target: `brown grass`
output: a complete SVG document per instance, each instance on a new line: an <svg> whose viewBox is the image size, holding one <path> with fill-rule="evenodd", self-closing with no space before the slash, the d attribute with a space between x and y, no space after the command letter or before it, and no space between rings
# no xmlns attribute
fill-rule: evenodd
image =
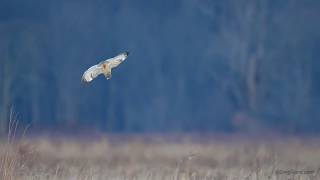
<svg viewBox="0 0 320 180"><path fill-rule="evenodd" d="M11 180L15 179L15 172L17 168L19 162L16 155L13 152L16 150L14 141L16 132L18 126L18 122L16 119L15 115L12 110L10 113L9 125L8 130L8 135L4 145L3 144L3 148L0 149L1 150L0 163L0 176L1 180Z"/></svg>
<svg viewBox="0 0 320 180"><path fill-rule="evenodd" d="M221 140L217 138L210 138L200 143L200 139L185 138L170 140L168 138L154 137L146 141L143 137L129 138L116 138L112 137L90 140L63 138L56 139L48 138L39 138L25 139L16 143L9 143L5 142L0 145L1 171L0 177L4 180L19 179L25 180L38 179L61 180L85 180L126 179L159 179L182 180L211 179L218 180L231 179L260 180L279 179L316 180L320 179L318 171L320 167L320 141L315 139L310 140L291 138L282 138L278 140L249 140L245 138L238 138L232 137ZM277 173L280 169L284 172Z"/></svg>

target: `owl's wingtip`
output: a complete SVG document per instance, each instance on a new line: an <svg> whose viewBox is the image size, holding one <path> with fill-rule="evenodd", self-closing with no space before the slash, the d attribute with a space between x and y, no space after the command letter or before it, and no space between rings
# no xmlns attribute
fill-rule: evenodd
<svg viewBox="0 0 320 180"><path fill-rule="evenodd" d="M88 84L90 83L83 78L81 78L81 83L84 84Z"/></svg>

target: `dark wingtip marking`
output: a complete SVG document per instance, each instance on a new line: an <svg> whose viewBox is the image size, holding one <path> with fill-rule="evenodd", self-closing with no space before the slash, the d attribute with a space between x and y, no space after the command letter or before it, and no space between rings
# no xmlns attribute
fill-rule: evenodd
<svg viewBox="0 0 320 180"><path fill-rule="evenodd" d="M81 78L81 83L86 85L90 82L88 82L83 78Z"/></svg>

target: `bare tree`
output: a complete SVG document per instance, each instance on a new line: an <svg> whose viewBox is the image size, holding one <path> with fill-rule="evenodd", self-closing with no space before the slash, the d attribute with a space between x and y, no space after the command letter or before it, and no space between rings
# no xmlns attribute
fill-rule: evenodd
<svg viewBox="0 0 320 180"><path fill-rule="evenodd" d="M223 13L215 16L214 18L218 24L217 25L218 32L215 39L213 47L213 54L219 56L228 61L229 71L233 77L225 82L225 87L230 89L235 97L237 102L241 105L239 106L249 112L255 112L258 107L259 95L259 70L260 62L263 60L265 52L265 41L267 30L267 1L263 0L256 1L254 0L245 0L241 1L228 1L222 6L223 10Z"/></svg>
<svg viewBox="0 0 320 180"><path fill-rule="evenodd" d="M312 8L299 5L301 2L293 0L287 1L279 6L270 3L266 0L243 0L239 1L226 1L222 3L217 3L211 7L211 13L207 6L200 7L207 16L211 17L216 26L217 35L215 34L210 51L212 56L220 58L220 61L226 61L226 65L229 72L229 76L222 78L221 87L231 92L240 110L255 116L255 115L262 116L269 113L269 118L277 119L286 124L291 124L291 128L298 127L308 115L308 108L310 105L310 90L312 86L312 80L311 61L310 57L306 56L310 50L304 48L303 44L307 36L300 33L306 30L297 24L304 19L312 20L310 11ZM220 9L219 13L214 13L214 9ZM310 0L309 6L313 6ZM314 25L308 29L314 29Z"/></svg>

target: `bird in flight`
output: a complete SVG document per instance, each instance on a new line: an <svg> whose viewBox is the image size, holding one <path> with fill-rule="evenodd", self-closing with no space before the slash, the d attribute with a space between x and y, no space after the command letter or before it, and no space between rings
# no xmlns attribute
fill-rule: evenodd
<svg viewBox="0 0 320 180"><path fill-rule="evenodd" d="M121 63L127 58L129 54L128 52L124 52L112 58L102 61L99 63L91 67L85 71L82 77L82 81L86 83L88 83L90 82L101 74L105 74L104 75L108 81L112 77L111 70L116 67Z"/></svg>

